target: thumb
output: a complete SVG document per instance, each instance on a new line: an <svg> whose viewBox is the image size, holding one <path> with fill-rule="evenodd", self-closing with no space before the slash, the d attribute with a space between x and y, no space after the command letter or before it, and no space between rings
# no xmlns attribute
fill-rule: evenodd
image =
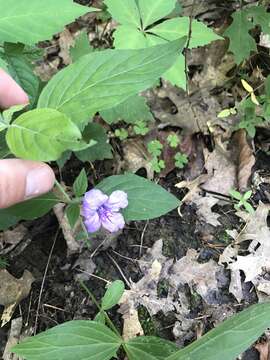
<svg viewBox="0 0 270 360"><path fill-rule="evenodd" d="M17 159L9 159L5 160L0 160L0 208L5 208L28 199L48 192L53 186L55 177L51 168L47 165L43 163Z"/></svg>

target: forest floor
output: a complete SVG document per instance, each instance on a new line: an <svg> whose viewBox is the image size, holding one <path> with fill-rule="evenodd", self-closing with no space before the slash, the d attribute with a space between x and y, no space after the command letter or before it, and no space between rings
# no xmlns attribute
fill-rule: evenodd
<svg viewBox="0 0 270 360"><path fill-rule="evenodd" d="M176 342L180 346L185 346L230 316L248 306L270 296L270 279L265 258L267 254L250 248L250 243L263 236L265 240L269 240L270 231L267 224L270 199L270 124L258 127L254 138L249 138L243 129L234 131L232 119L217 119L217 114L245 96L245 91L241 85L241 73L248 74L251 84L259 85L270 72L270 58L267 51L254 55L239 68L235 65L232 55L227 52L228 44L224 41L215 41L209 46L193 50L187 54L190 80L188 96L184 91L164 82L162 86L145 94L155 118L149 137L157 138L162 142L172 131L181 134L180 150L188 155L190 163L183 169L176 169L170 161L172 153L166 148L167 166L154 180L182 200L182 207L156 220L129 223L120 235L110 236L103 233L75 253L69 248L53 211L41 219L25 222L6 233L0 235L0 255L4 254L8 263L7 270L19 279L26 268L35 278L28 296L18 305L12 318L22 318L21 333L34 334L71 319L92 319L98 311L80 284L82 280L98 300L103 296L107 282L119 279L124 281L127 289L136 290L137 295L130 295L120 306L109 313L113 321L121 328L125 322L125 331L134 334L157 335ZM38 64L37 71L46 80L69 62L68 49L76 34L82 29L86 29L92 44L109 48L113 23L104 24L90 15L71 25L51 42L43 44L45 51L44 60ZM115 155L114 160L99 161L87 165L92 173L88 183L96 183L105 177L126 170L131 170L143 176L151 177L143 152L145 146L144 141L140 137L122 142L112 139ZM230 16L237 7L237 1L204 0L195 8L194 16L219 31L230 22ZM237 211L228 192L233 188L241 191L252 190L250 204L257 210L252 216L244 211ZM72 157L61 173L55 165L55 170L67 187L72 185L81 168L81 163ZM242 360L266 359L262 354L269 345L268 339L264 338L242 356ZM11 321L0 329L0 354L4 350L10 334ZM189 15L190 1L181 1L186 15ZM3 251L13 242L17 244L8 252ZM90 1L79 1L84 4Z"/></svg>

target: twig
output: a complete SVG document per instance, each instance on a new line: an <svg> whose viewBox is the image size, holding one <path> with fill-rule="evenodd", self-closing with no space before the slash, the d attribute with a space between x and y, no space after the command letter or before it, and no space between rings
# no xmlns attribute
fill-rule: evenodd
<svg viewBox="0 0 270 360"><path fill-rule="evenodd" d="M59 227L54 238L54 240L51 248L46 266L43 277L42 281L39 295L38 300L38 304L35 319L34 331L34 335L36 335L37 330L37 326L39 315L41 300L44 287L47 274L49 266L52 256L53 252L56 242L57 238L59 234L60 229Z"/></svg>

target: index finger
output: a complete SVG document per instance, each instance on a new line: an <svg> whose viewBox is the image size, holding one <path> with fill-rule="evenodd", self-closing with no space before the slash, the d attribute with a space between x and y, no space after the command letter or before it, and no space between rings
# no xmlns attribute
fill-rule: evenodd
<svg viewBox="0 0 270 360"><path fill-rule="evenodd" d="M0 107L3 108L8 108L14 105L25 104L29 103L29 99L27 95L24 91L4 70L0 69Z"/></svg>

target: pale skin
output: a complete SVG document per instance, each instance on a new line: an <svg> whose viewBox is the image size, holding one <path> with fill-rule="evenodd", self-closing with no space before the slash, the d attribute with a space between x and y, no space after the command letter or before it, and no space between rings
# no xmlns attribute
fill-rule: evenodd
<svg viewBox="0 0 270 360"><path fill-rule="evenodd" d="M5 208L28 199L38 196L47 192L53 187L55 178L53 171L46 163L17 159L6 159L4 160L0 160L0 208ZM14 105L25 104L29 102L28 96L14 80L6 73L0 68L0 109L6 109Z"/></svg>

